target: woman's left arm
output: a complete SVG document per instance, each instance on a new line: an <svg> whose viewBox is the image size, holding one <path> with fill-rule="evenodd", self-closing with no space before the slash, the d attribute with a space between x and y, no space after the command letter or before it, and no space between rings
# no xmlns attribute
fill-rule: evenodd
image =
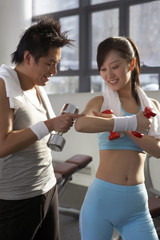
<svg viewBox="0 0 160 240"><path fill-rule="evenodd" d="M126 132L126 133L130 139L131 139L146 152L151 155L155 157L156 158L160 158L160 139L155 139L154 137L146 135L142 135L144 136L142 138L138 138L134 136L131 132ZM156 106L159 112L160 112L160 107L159 103L155 99L151 99Z"/></svg>
<svg viewBox="0 0 160 240"><path fill-rule="evenodd" d="M146 152L150 155L154 156L156 158L160 158L160 139L155 139L154 137L146 135L142 135L144 136L142 138L138 138L134 136L131 132L126 132L126 133L130 139L131 139L140 147Z"/></svg>

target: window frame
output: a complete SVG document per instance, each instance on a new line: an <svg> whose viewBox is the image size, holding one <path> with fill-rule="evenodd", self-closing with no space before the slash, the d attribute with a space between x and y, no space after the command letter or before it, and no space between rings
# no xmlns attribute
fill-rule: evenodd
<svg viewBox="0 0 160 240"><path fill-rule="evenodd" d="M92 44L91 33L92 29L91 28L91 16L93 12L95 12L107 10L117 8L119 9L119 36L129 36L129 7L134 5L147 3L151 2L160 1L158 0L119 0L111 2L102 3L91 5L91 0L79 0L79 7L73 9L65 10L53 13L35 16L32 16L32 23L36 22L40 18L46 16L53 17L57 20L63 17L67 17L77 15L79 16L79 70L72 70L70 69L66 71L61 71L58 67L57 76L79 76L79 92L91 92L91 83L90 76L94 76L99 75L98 69L91 69L91 53L92 49L91 48ZM147 74L154 73L159 75L159 89L160 87L160 66L141 66L141 74Z"/></svg>

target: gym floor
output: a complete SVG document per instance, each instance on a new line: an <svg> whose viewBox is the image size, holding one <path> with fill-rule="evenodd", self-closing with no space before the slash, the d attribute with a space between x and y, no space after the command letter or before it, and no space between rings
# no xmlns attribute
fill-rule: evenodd
<svg viewBox="0 0 160 240"><path fill-rule="evenodd" d="M87 190L87 187L82 186L70 183L66 186L66 187L65 191L60 195L59 200L59 204L61 207L74 208L78 210L80 210L85 195ZM60 213L60 226L61 240L80 240L79 227L79 221L78 217L69 215L63 214Z"/></svg>

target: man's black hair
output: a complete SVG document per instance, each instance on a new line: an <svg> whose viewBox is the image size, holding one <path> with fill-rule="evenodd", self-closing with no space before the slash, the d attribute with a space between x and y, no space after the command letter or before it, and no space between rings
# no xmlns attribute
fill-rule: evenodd
<svg viewBox="0 0 160 240"><path fill-rule="evenodd" d="M36 62L40 59L39 58L47 55L50 48L50 47L57 48L62 47L66 45L71 45L72 40L68 39L67 32L62 32L60 23L52 18L45 18L40 20L39 19L38 23L31 26L25 31L21 38L17 47L16 51L11 54L11 59L12 63L19 64L23 62L24 58L24 53L27 49L34 58Z"/></svg>

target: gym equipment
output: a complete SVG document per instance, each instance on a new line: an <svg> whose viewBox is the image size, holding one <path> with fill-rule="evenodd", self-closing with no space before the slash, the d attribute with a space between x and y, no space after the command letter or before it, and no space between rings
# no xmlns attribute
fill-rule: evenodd
<svg viewBox="0 0 160 240"><path fill-rule="evenodd" d="M60 197L63 193L65 190L67 185L72 179L73 174L77 173L78 172L82 169L86 167L88 164L92 162L92 156L81 154L77 154L62 162L61 162L58 164L54 165L54 170L55 176L57 180L58 192L58 196ZM59 206L59 212L62 214L69 215L74 217L79 218L79 213L81 212L77 209L71 208L72 207ZM54 161L53 162L54 164Z"/></svg>
<svg viewBox="0 0 160 240"><path fill-rule="evenodd" d="M110 136L109 134L108 139L111 140L109 141L114 140L120 137L120 134L113 131L110 131ZM113 111L111 110L106 110L101 113L109 114L113 114Z"/></svg>
<svg viewBox="0 0 160 240"><path fill-rule="evenodd" d="M148 118L155 117L156 116L156 112L151 108L149 107L145 107L144 112L144 116ZM138 138L142 138L143 134L141 134L135 131L132 131L132 134Z"/></svg>
<svg viewBox="0 0 160 240"><path fill-rule="evenodd" d="M59 133L51 134L51 135L47 143L47 145L50 149L55 151L60 152L62 151L64 146L66 142L65 138L63 136L62 138L63 132L57 132ZM66 104L64 104L61 110L61 114L69 113L72 114L78 114L79 110L77 107L72 104L68 103Z"/></svg>

